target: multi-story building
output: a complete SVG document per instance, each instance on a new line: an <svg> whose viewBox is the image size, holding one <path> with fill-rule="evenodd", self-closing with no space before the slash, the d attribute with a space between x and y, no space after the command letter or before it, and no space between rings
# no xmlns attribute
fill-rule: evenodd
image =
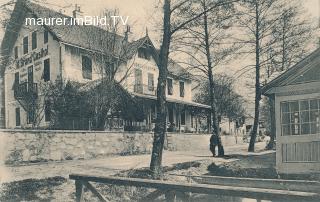
<svg viewBox="0 0 320 202"><path fill-rule="evenodd" d="M58 78L64 81L72 81L85 84L101 79L106 73L101 70L101 58L112 53L125 52L126 60L121 62L115 76L115 80L123 80L120 85L133 96L143 100L147 113L143 121L133 123L146 129L152 129L154 125L157 80L159 71L154 57L157 52L147 34L141 39L130 42L127 35L122 36L113 34L98 27L86 25L25 25L25 19L29 17L36 18L66 18L71 19L73 18L42 6L25 1L18 1L14 9L1 46L3 58L1 69L1 126L8 128L29 128L34 118L34 109L28 106L36 99L41 100L42 98L40 86L50 81L54 81ZM194 112L194 110L208 112L209 106L192 102L192 76L182 67L170 60L167 82L168 122L175 130L184 131L193 131L200 130L198 120ZM43 104L42 117L39 124L42 127L46 127L50 121L50 108L42 99ZM110 43L112 39L114 46L110 51ZM121 128L126 122L122 121Z"/></svg>

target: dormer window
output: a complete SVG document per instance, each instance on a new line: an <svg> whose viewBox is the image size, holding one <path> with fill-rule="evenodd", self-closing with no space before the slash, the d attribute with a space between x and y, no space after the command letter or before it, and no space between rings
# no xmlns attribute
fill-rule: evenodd
<svg viewBox="0 0 320 202"><path fill-rule="evenodd" d="M92 80L92 62L91 58L90 58L87 56L82 56L82 75L84 79L88 79Z"/></svg>
<svg viewBox="0 0 320 202"><path fill-rule="evenodd" d="M23 38L23 54L27 54L28 52L28 36L27 36Z"/></svg>
<svg viewBox="0 0 320 202"><path fill-rule="evenodd" d="M36 32L32 32L32 50L33 50L37 48L37 33Z"/></svg>
<svg viewBox="0 0 320 202"><path fill-rule="evenodd" d="M139 48L138 51L138 57L141 58L148 60L150 60L151 56L150 52L145 48Z"/></svg>

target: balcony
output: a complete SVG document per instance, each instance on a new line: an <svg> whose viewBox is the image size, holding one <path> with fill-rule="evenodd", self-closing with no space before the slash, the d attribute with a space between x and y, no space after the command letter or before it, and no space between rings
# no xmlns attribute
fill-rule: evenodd
<svg viewBox="0 0 320 202"><path fill-rule="evenodd" d="M33 98L37 98L38 94L38 88L37 83L31 83L26 82L19 84L15 86L14 91L14 96L16 99Z"/></svg>
<svg viewBox="0 0 320 202"><path fill-rule="evenodd" d="M139 94L150 95L156 95L156 88L153 86L144 85L140 84L135 84L134 87L134 92Z"/></svg>

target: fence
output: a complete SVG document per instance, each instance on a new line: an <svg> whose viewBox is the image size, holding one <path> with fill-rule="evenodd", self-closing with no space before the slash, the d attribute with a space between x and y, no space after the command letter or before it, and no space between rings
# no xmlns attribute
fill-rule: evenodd
<svg viewBox="0 0 320 202"><path fill-rule="evenodd" d="M236 182L226 184L222 183L213 184L195 184L181 183L166 181L132 178L111 177L75 174L71 174L68 178L75 180L76 190L76 201L80 202L84 200L83 195L84 191L84 187L86 187L101 201L108 201L105 197L101 195L90 182L93 182L109 184L120 186L130 186L151 188L152 189L157 189L139 200L142 201L152 201L164 194L167 202L175 201L178 192L183 201L190 201L190 193L194 193L216 195L221 195L239 197L250 198L263 200L299 201L320 201L320 196L319 192L316 193L308 191L293 191L282 189L273 189L269 187L265 188L261 187L255 187L245 183L249 181L246 179L237 178ZM263 181L263 179L255 179L258 180Z"/></svg>

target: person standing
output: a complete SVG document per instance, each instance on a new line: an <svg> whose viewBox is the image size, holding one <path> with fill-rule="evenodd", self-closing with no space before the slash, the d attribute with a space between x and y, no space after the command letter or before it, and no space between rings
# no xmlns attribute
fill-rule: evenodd
<svg viewBox="0 0 320 202"><path fill-rule="evenodd" d="M210 151L211 151L213 156L216 156L215 152L216 148L217 145L218 148L218 156L220 156L220 157L224 156L224 149L221 143L221 137L218 137L220 136L214 134L214 136L213 134L210 138Z"/></svg>

